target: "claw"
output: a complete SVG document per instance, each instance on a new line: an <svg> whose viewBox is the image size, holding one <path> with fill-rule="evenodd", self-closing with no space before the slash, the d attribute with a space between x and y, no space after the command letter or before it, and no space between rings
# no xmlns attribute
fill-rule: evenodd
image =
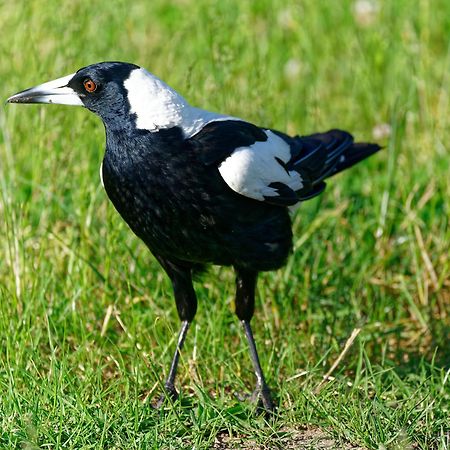
<svg viewBox="0 0 450 450"><path fill-rule="evenodd" d="M268 387L263 387L257 386L252 394L240 393L235 392L234 395L237 400L241 402L249 401L252 403L257 405L257 408L268 414L275 412L276 407L271 397L270 391Z"/></svg>
<svg viewBox="0 0 450 450"><path fill-rule="evenodd" d="M164 404L168 398L173 402L177 400L179 396L178 392L177 391L173 385L166 385L164 389L164 391L156 402L152 407L155 409L160 409Z"/></svg>
<svg viewBox="0 0 450 450"><path fill-rule="evenodd" d="M272 399L269 388L266 386L264 387L257 387L252 395L252 401L256 402L259 408L262 408L267 413L273 413L275 410L275 405Z"/></svg>

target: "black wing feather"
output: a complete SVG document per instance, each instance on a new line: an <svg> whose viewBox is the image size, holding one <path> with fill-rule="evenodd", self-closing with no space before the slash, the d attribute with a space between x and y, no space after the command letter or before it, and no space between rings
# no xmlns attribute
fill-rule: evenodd
<svg viewBox="0 0 450 450"><path fill-rule="evenodd" d="M281 206L291 206L298 203L299 199L296 192L288 186L283 183L279 182L274 182L269 184L269 187L277 191L277 196L264 196L265 201L268 203Z"/></svg>

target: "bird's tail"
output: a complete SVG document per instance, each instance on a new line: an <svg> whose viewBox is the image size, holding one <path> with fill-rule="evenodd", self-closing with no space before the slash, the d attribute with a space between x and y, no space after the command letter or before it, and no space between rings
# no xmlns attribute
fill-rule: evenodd
<svg viewBox="0 0 450 450"><path fill-rule="evenodd" d="M335 167L334 171L330 175L330 176L349 168L380 150L382 147L377 144L373 143L353 143L341 156Z"/></svg>
<svg viewBox="0 0 450 450"><path fill-rule="evenodd" d="M345 131L335 129L322 133L318 133L301 138L307 140L318 141L327 149L327 155L321 172L315 183L319 182L354 165L375 153L381 149L380 145L373 143L355 143L352 135Z"/></svg>
<svg viewBox="0 0 450 450"><path fill-rule="evenodd" d="M380 150L381 148L378 144L368 143L355 143L352 135L345 131L335 129L322 133L316 133L311 135L294 137L290 147L295 147L295 143L299 143L298 150L298 155L292 159L289 169L298 171L303 179L304 187L295 193L301 201L314 197L324 190L326 185L324 180L350 167Z"/></svg>

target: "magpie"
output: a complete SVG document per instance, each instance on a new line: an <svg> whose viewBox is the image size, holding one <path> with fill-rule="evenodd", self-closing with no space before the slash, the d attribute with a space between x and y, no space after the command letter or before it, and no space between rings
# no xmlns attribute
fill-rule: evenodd
<svg viewBox="0 0 450 450"><path fill-rule="evenodd" d="M260 127L239 118L203 110L192 106L179 94L160 79L137 65L120 62L102 62L82 68L75 73L17 93L6 100L11 103L48 103L83 106L102 118L106 132L106 149L100 171L102 182L108 196L116 209L134 233L144 242L170 278L181 324L176 347L159 406L167 395L176 398L175 378L180 355L188 329L197 311L197 300L193 285L193 276L210 265L233 266L236 276L235 312L241 322L248 343L256 379L256 386L253 396L269 412L275 407L261 367L250 323L254 312L256 282L259 272L275 270L283 266L292 250L291 208L322 193L327 178L348 168L378 151L382 147L372 143L355 143L352 134L337 129L305 136L293 136L265 127Z"/></svg>

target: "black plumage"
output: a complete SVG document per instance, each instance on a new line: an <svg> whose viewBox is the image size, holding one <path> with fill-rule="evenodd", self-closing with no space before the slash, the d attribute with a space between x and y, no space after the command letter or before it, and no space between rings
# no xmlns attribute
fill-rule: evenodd
<svg viewBox="0 0 450 450"><path fill-rule="evenodd" d="M291 222L288 207L320 194L325 187L325 179L349 167L379 150L376 144L354 143L351 134L337 130L300 137L292 137L277 131L258 127L242 120L210 113L190 107L182 97L154 76L134 65L122 63L100 63L82 69L75 74L22 92L10 98L9 102L80 104L102 117L106 131L106 150L102 166L102 178L106 192L117 210L136 235L143 240L171 279L178 312L182 324L177 347L165 386L169 394L176 396L174 384L180 350L197 309L197 301L192 282L192 274L210 264L233 266L236 272L236 314L242 322L248 342L257 380L255 393L268 411L274 408L260 365L250 325L254 310L255 290L258 272L282 268L292 248Z"/></svg>

